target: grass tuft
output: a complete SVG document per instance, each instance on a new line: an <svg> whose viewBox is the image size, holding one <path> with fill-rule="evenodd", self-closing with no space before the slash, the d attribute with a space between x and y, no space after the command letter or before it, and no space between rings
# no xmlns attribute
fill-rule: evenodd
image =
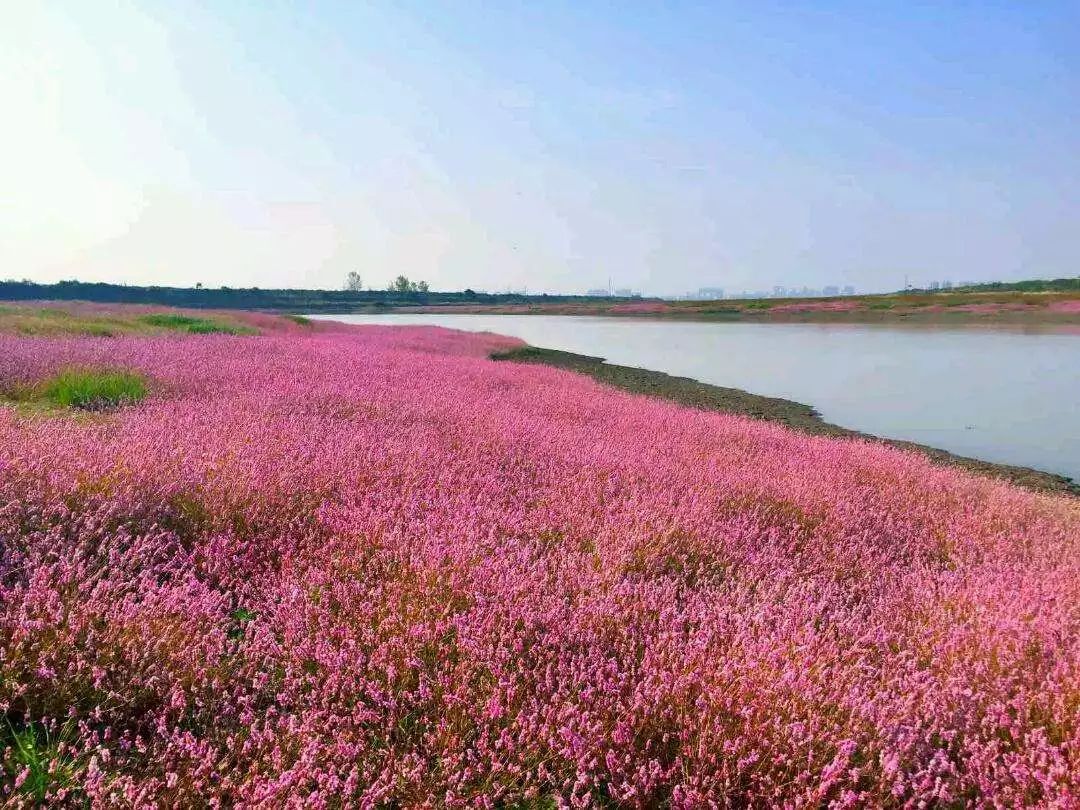
<svg viewBox="0 0 1080 810"><path fill-rule="evenodd" d="M294 322L295 323L302 326L309 327L313 326L312 320L304 316L292 314L285 314L283 317Z"/></svg>
<svg viewBox="0 0 1080 810"><path fill-rule="evenodd" d="M70 369L61 372L43 384L40 389L40 398L54 406L87 410L99 410L137 403L146 397L148 389L145 379L139 375L128 371L108 370Z"/></svg>
<svg viewBox="0 0 1080 810"><path fill-rule="evenodd" d="M4 727L0 729L0 742L6 750L0 763L0 774L6 774L8 778L15 779L25 771L26 776L18 788L19 793L37 803L43 803L50 799L55 799L56 790L71 788L75 782L77 763L62 752L61 744L73 736L75 729L74 722L65 723L56 734L50 734L48 729L36 723L14 725L5 717Z"/></svg>
<svg viewBox="0 0 1080 810"><path fill-rule="evenodd" d="M111 327L104 323L94 322L89 322L79 325L79 333L87 336L96 337L112 337L116 335L116 331Z"/></svg>
<svg viewBox="0 0 1080 810"><path fill-rule="evenodd" d="M256 617L255 613L243 607L240 607L230 615L235 625L228 631L228 637L233 640L243 638L245 630L245 626Z"/></svg>
<svg viewBox="0 0 1080 810"><path fill-rule="evenodd" d="M156 313L140 317L141 321L149 325L195 334L215 334L244 335L257 334L257 330L241 325L224 323L208 319L170 313Z"/></svg>

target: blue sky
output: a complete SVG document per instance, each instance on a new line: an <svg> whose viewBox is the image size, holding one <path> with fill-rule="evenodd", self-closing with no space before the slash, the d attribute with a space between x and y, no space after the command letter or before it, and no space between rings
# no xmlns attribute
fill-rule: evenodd
<svg viewBox="0 0 1080 810"><path fill-rule="evenodd" d="M179 284L337 287L354 268L374 287L403 272L439 288L579 290L608 282L665 295L705 286L754 289L836 283L877 291L937 279L1000 279L1080 274L1080 5L1073 3L590 3L498 4L74 3L15 5L0 33L0 183L0 276Z"/></svg>

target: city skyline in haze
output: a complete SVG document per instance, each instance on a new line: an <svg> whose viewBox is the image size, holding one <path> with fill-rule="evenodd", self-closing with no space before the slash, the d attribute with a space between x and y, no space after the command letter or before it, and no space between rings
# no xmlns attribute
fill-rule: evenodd
<svg viewBox="0 0 1080 810"><path fill-rule="evenodd" d="M651 295L674 295L706 286L733 290L836 285L874 293L942 279L1012 280L1080 273L1080 128L1080 10L1072 3L913 6L902 3L643 5L553 3L528 7L404 3L281 5L141 2L116 4L20 4L8 10L0 39L0 183L0 277L191 286L340 288L350 270L377 289L401 273L440 289L522 289L568 294L613 283Z"/></svg>

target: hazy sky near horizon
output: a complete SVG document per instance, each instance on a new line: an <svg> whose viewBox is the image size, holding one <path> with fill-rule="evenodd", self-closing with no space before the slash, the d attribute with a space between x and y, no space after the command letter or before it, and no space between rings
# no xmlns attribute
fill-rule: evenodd
<svg viewBox="0 0 1080 810"><path fill-rule="evenodd" d="M573 291L613 283L663 295L710 285L734 290L837 283L873 292L936 279L1012 279L1080 274L1080 3L880 3L370 3L25 2L5 5L0 49L0 278L104 280L140 284L339 287L350 269L378 288L399 273L428 280L434 289Z"/></svg>

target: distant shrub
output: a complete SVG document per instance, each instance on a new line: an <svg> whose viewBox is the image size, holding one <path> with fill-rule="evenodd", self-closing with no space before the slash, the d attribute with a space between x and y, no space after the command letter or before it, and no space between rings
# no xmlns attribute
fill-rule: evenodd
<svg viewBox="0 0 1080 810"><path fill-rule="evenodd" d="M283 317L301 326L310 327L313 325L311 319L300 315L286 314Z"/></svg>
<svg viewBox="0 0 1080 810"><path fill-rule="evenodd" d="M148 391L146 381L140 375L127 371L92 370L86 369L70 369L61 372L40 387L40 398L53 406L91 410L98 410L135 403L144 399Z"/></svg>
<svg viewBox="0 0 1080 810"><path fill-rule="evenodd" d="M157 313L144 316L139 320L148 325L196 334L212 334L217 333L234 335L251 334L257 334L256 330L245 326L223 323L213 320L171 313Z"/></svg>
<svg viewBox="0 0 1080 810"><path fill-rule="evenodd" d="M94 337L112 337L115 333L112 328L102 323L88 322L79 327L80 333Z"/></svg>

